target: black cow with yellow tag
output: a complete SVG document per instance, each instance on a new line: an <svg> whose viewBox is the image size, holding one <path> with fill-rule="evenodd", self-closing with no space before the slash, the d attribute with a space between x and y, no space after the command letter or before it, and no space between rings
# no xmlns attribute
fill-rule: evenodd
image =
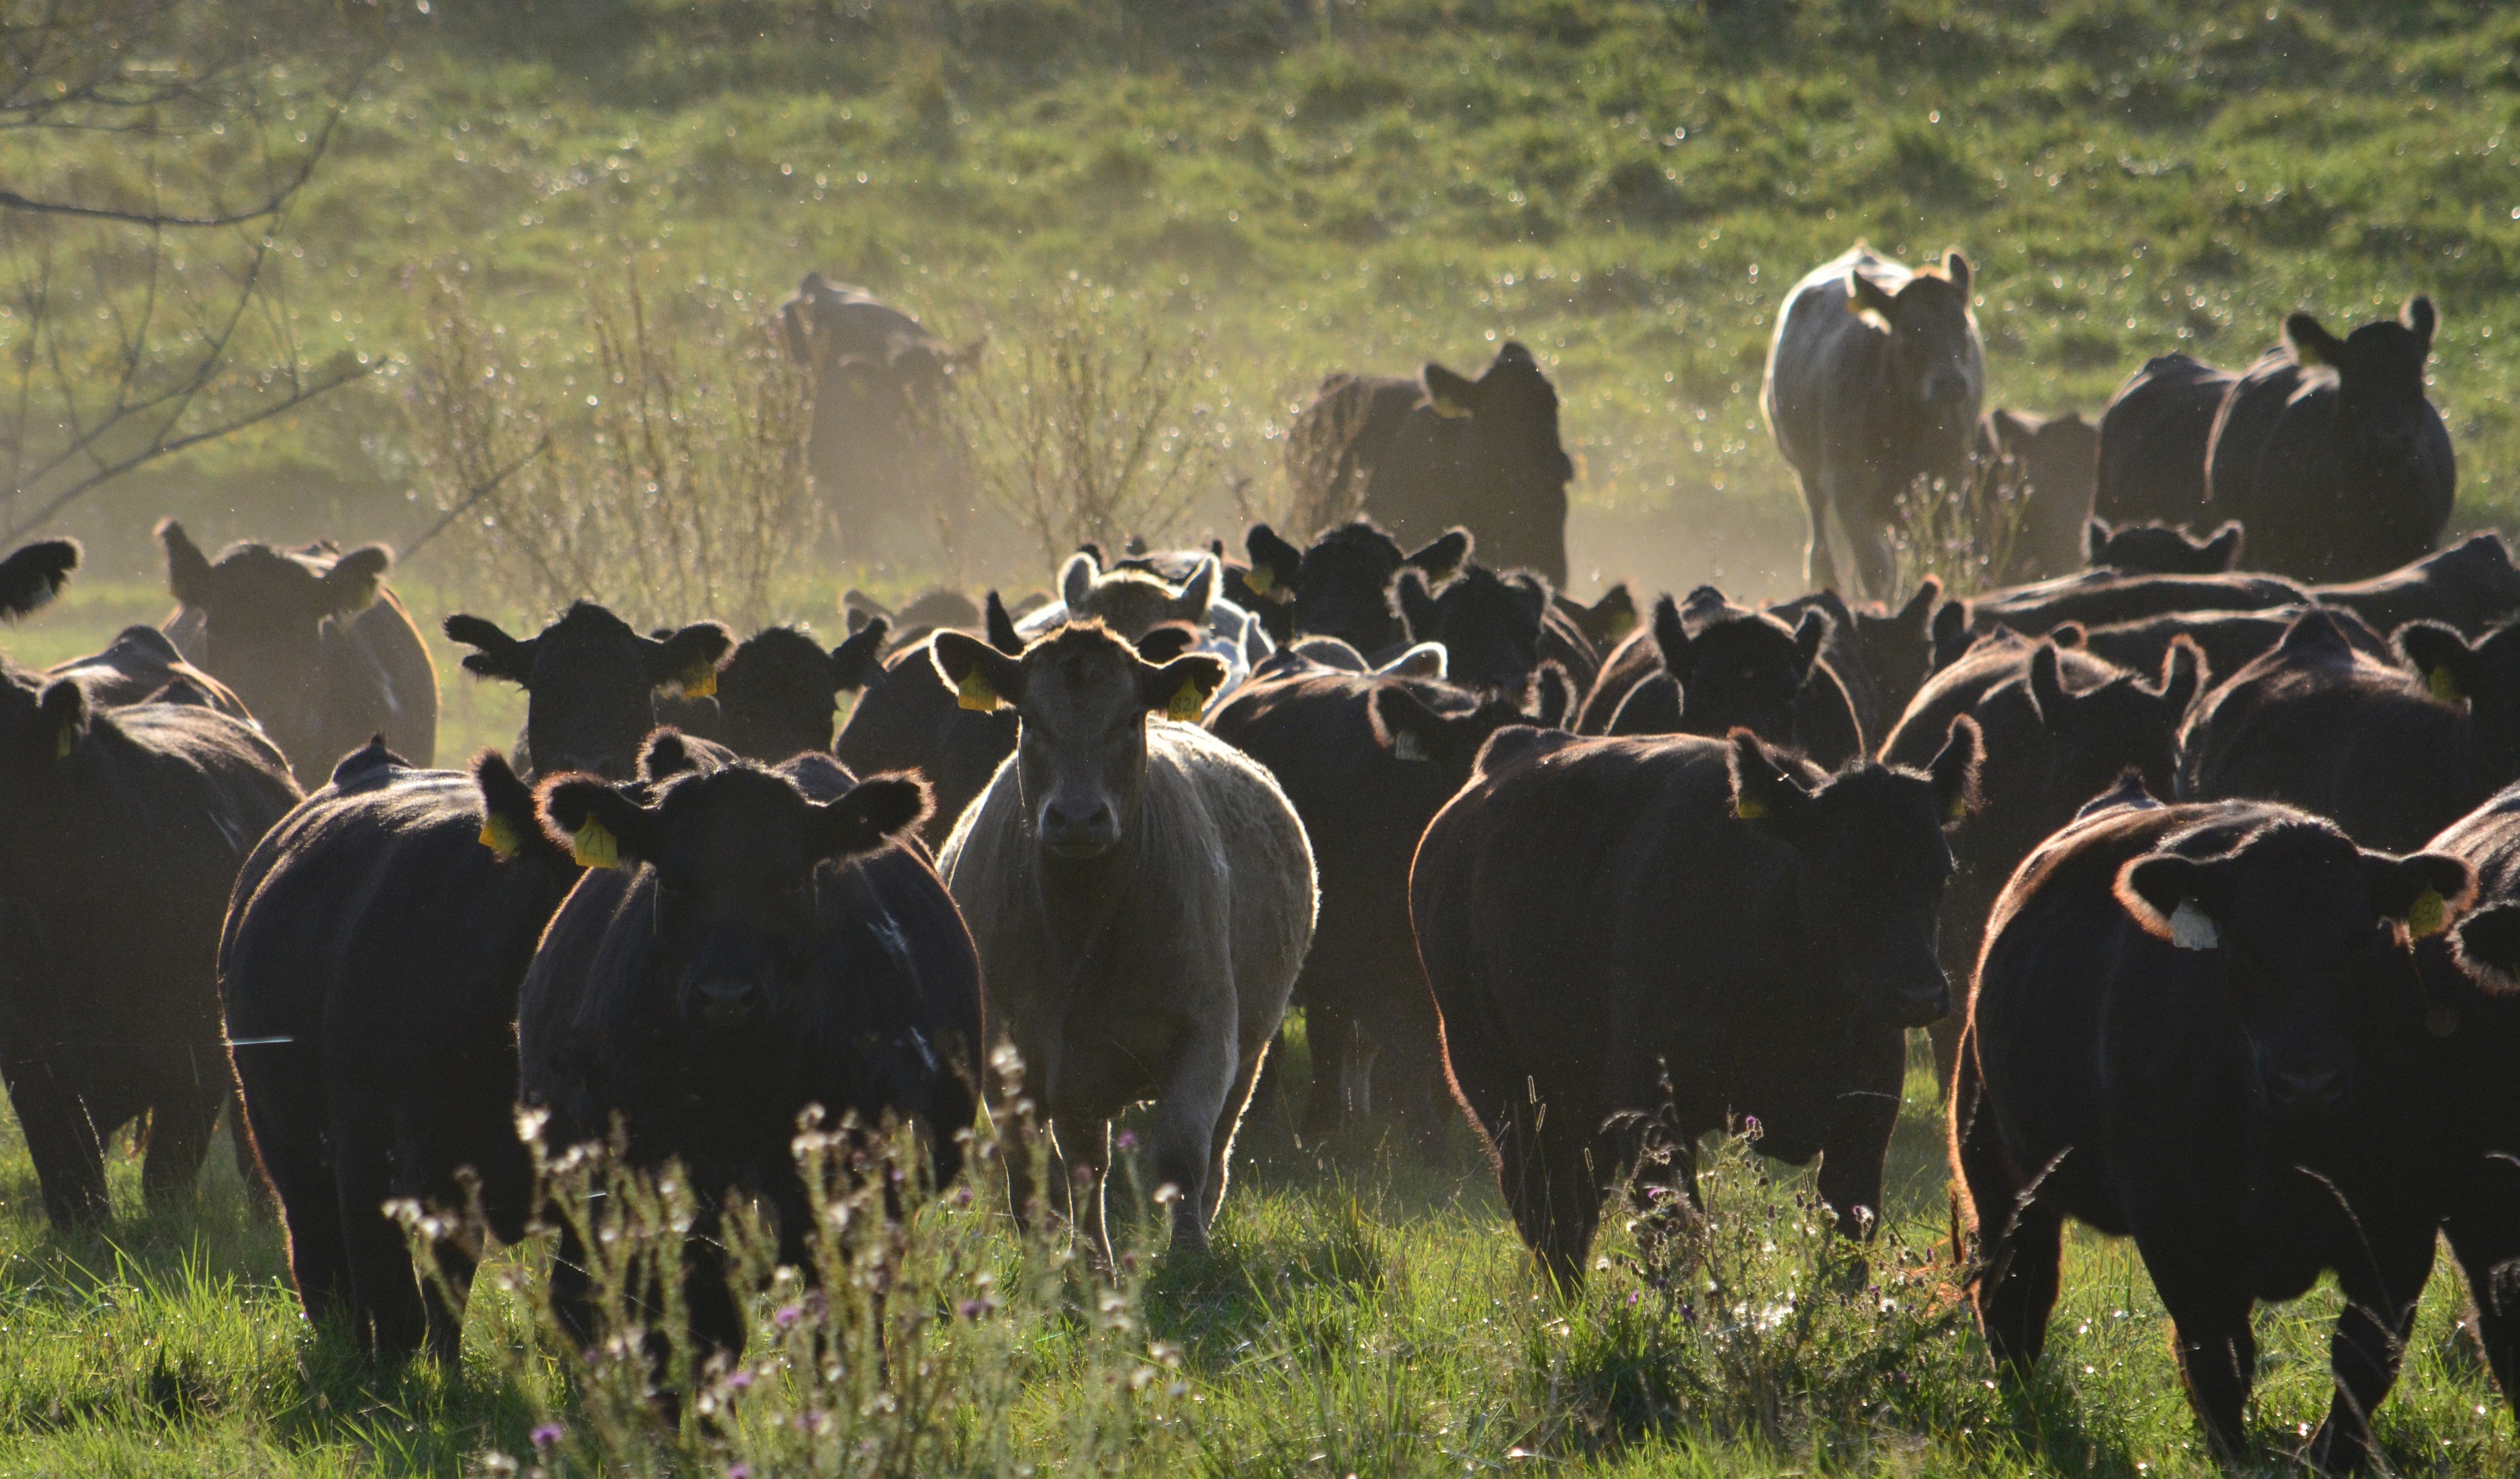
<svg viewBox="0 0 2520 1479"><path fill-rule="evenodd" d="M532 638L517 639L486 618L463 613L447 616L443 626L449 640L476 649L462 663L472 674L517 684L529 695L528 718L514 760L518 768L544 774L580 771L619 780L629 778L643 741L661 721L655 701L661 692L696 700L716 695L720 664L735 644L732 632L721 623L703 620L658 637L642 636L612 611L592 602L578 601Z"/></svg>
<svg viewBox="0 0 2520 1479"><path fill-rule="evenodd" d="M2182 736L2178 786L2182 799L2251 797L2285 801L2332 819L2362 845L2399 851L2417 847L2505 784L2520 778L2520 627L2499 628L2472 645L2451 628L2428 622L2408 623L2395 636L2396 664L2358 650L2332 614L2315 608L2298 617L2273 649L2241 667L2198 701Z"/></svg>

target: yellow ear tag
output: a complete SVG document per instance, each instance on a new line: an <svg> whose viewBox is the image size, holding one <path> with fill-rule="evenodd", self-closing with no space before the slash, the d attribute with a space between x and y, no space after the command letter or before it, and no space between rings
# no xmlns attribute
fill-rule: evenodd
<svg viewBox="0 0 2520 1479"><path fill-rule="evenodd" d="M976 666L965 676L958 688L958 706L962 709L984 713L993 712L1000 707L1000 697Z"/></svg>
<svg viewBox="0 0 2520 1479"><path fill-rule="evenodd" d="M1969 814L1969 807L1967 799L1964 795L1954 798L1948 810L1948 821L1956 823L1965 820Z"/></svg>
<svg viewBox="0 0 2520 1479"><path fill-rule="evenodd" d="M1273 568L1263 562L1252 566L1244 578L1244 587L1254 594L1267 594L1276 585Z"/></svg>
<svg viewBox="0 0 2520 1479"><path fill-rule="evenodd" d="M2426 676L2427 689L2435 697L2447 703L2458 703L2464 696L2449 668L2445 665L2432 669Z"/></svg>
<svg viewBox="0 0 2520 1479"><path fill-rule="evenodd" d="M64 759L69 757L75 747L76 736L72 727L66 725L60 730L57 741L56 759Z"/></svg>
<svg viewBox="0 0 2520 1479"><path fill-rule="evenodd" d="M591 817L572 834L573 860L581 867L618 870L620 862L617 840L598 820Z"/></svg>
<svg viewBox="0 0 2520 1479"><path fill-rule="evenodd" d="M486 818L478 838L479 842L503 859L515 857L522 845L522 838L515 825L507 818L492 813Z"/></svg>
<svg viewBox="0 0 2520 1479"><path fill-rule="evenodd" d="M1169 701L1166 712L1169 719L1179 722L1195 722L1205 706L1205 695L1193 681L1186 681Z"/></svg>
<svg viewBox="0 0 2520 1479"><path fill-rule="evenodd" d="M717 692L717 670L713 665L701 664L685 671L680 684L683 695L688 697L702 697L714 695Z"/></svg>
<svg viewBox="0 0 2520 1479"><path fill-rule="evenodd" d="M1734 814L1738 819L1746 821L1762 820L1769 816L1769 810L1764 804L1746 796L1736 796L1734 803Z"/></svg>
<svg viewBox="0 0 2520 1479"><path fill-rule="evenodd" d="M2448 927L2448 913L2445 899L2439 891L2428 888L2416 897L2407 917L2409 933L2413 938L2422 939L2442 932Z"/></svg>
<svg viewBox="0 0 2520 1479"><path fill-rule="evenodd" d="M1622 641L1636 630L1639 625L1639 617L1632 612L1621 612L1614 617L1607 634L1612 644Z"/></svg>

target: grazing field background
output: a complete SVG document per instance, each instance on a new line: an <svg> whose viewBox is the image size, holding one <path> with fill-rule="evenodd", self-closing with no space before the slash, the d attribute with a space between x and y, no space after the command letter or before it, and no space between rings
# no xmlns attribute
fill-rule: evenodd
<svg viewBox="0 0 2520 1479"><path fill-rule="evenodd" d="M1778 597L1796 589L1803 515L1755 408L1772 312L1795 278L1859 238L1909 259L1958 245L1978 263L1993 405L2094 411L2128 370L2167 348L2242 364L2301 306L2340 331L2426 291L2442 309L2433 389L2461 453L2458 527L2520 527L2520 327L2506 308L2520 256L2520 6L2116 0L1965 6L1934 0L438 0L407 11L311 183L274 223L287 321L311 359L367 354L378 373L248 433L99 489L47 528L86 539L94 560L60 606L5 635L21 661L62 658L166 608L150 523L179 514L198 538L417 542L467 489L432 426L460 362L512 450L554 444L520 485L562 491L621 426L599 338L636 303L687 386L722 391L760 368L770 309L809 267L868 286L957 342L991 336L981 382L1009 392L1021 344L1063 327L1161 346L1204 480L1164 538L1226 534L1285 505L1279 432L1326 371L1479 367L1505 337L1530 343L1564 394L1578 593L1617 578ZM1043 1472L2205 1473L2158 1308L2131 1249L2078 1239L2043 1380L2024 1397L2000 1393L1954 1300L1938 1108L1915 1074L1894 1155L1892 1234L1862 1268L1807 1231L1805 1179L1717 1157L1712 1226L1685 1270L1638 1270L1614 1233L1607 1268L1573 1305L1546 1302L1468 1145L1427 1158L1366 1131L1323 1147L1258 1124L1209 1261L1157 1264L1129 1318L1181 1355L1158 1380L1071 1354L1053 1333L1026 1351L1024 1402L963 1420L1012 1426ZM548 1381L494 1358L526 1316L488 1290L463 1369L377 1373L301 1326L274 1227L253 1217L221 1151L197 1210L144 1217L128 1165L110 1231L49 1233L14 1130L0 1153L0 1473L474 1473L572 1413ZM2520 1449L2502 1404L2452 1330L2459 1296L2443 1276L2379 1431L2397 1473L2507 1473ZM935 579L1046 587L1043 555L983 527L932 563L873 560L842 531L800 529L753 612L836 626L840 590L899 597ZM466 605L528 624L541 598L478 505L415 553L395 580L424 624ZM2318 1417L2332 1296L2264 1315L2259 1436L2273 1451ZM521 703L460 674L445 647L445 757L514 739ZM0 138L14 179L94 168ZM639 622L737 613L666 608L635 582L620 598ZM964 1212L971 1238L999 1238L986 1199Z"/></svg>

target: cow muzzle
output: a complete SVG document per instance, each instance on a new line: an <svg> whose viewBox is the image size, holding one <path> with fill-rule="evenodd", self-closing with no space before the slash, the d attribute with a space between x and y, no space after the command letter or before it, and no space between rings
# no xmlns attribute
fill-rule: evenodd
<svg viewBox="0 0 2520 1479"><path fill-rule="evenodd" d="M1875 997L1884 1017L1900 1027L1923 1027L1940 1020L1951 1012L1952 999L1947 977L1938 970L1931 975L1883 984Z"/></svg>
<svg viewBox="0 0 2520 1479"><path fill-rule="evenodd" d="M1117 812L1106 802L1097 802L1089 807L1070 807L1054 800L1044 804L1038 824L1038 837L1042 849L1063 859L1080 860L1097 857L1112 848L1121 837Z"/></svg>
<svg viewBox="0 0 2520 1479"><path fill-rule="evenodd" d="M755 980L743 977L715 976L700 979L693 983L689 996L693 1016L702 1025L721 1029L742 1025L762 1015L766 995Z"/></svg>
<svg viewBox="0 0 2520 1479"><path fill-rule="evenodd" d="M2286 1113L2313 1114L2334 1109L2345 1101L2350 1090L2350 1074L2341 1065L2315 1062L2280 1066L2271 1070L2265 1078L2269 1101Z"/></svg>

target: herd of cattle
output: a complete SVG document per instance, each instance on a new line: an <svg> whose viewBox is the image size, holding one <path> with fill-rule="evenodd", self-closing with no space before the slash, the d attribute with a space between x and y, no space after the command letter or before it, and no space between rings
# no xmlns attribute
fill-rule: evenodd
<svg viewBox="0 0 2520 1479"><path fill-rule="evenodd" d="M159 527L176 615L54 669L0 668L0 1065L55 1221L106 1216L105 1145L138 1121L152 1199L187 1189L230 1102L241 1164L278 1198L299 1293L382 1352L456 1348L475 1244L448 1237L444 1294L424 1289L388 1202L477 1203L497 1237L521 1237L537 1191L519 1122L551 1151L618 1133L632 1162L758 1198L798 1255L808 1203L789 1146L805 1110L921 1126L940 1184L958 1175L993 1048L1010 1043L1061 1163L1041 1196L1107 1251L1102 1190L1113 1117L1151 1100L1148 1153L1180 1247L1202 1247L1282 1019L1302 1008L1314 1063L1307 1128L1376 1113L1422 1137L1466 1111L1530 1250L1560 1283L1582 1279L1602 1206L1625 1188L1645 1198L1647 1236L1692 1216L1696 1139L1754 1120L1763 1154L1808 1164L1847 1234L1873 1232L1912 1028L1931 1028L1950 1096L1952 1165L1974 1233L1972 1298L1999 1362L2034 1365L2055 1298L2065 1220L2134 1237L2174 1322L2186 1388L2219 1454L2243 1454L2253 1309L2333 1273L2347 1296L2318 1464L2357 1466L2446 1232L2505 1392L2520 1385L2520 570L2491 533L2431 554L2449 515L2449 444L2420 388L2434 314L2417 298L2402 320L2334 339L2304 315L2245 378L2174 357L2151 361L2035 500L2069 501L2088 568L1958 601L1928 580L1899 603L1818 594L1761 608L1706 587L1640 608L1624 584L1588 606L1562 594L1564 480L1553 390L1518 344L1479 378L1330 379L1309 424L1378 512L1296 542L1257 524L1242 549L1075 556L1023 604L936 592L895 614L858 604L844 644L703 621L649 634L583 601L524 639L470 613L443 620L472 673L520 687L528 715L515 751L435 770L437 681L380 547L200 550L172 520ZM1986 438L2029 437L2065 421L1986 417L1964 259L1913 273L1858 250L1799 284L1780 319L1767 398L1780 447L1811 492L1815 566L1886 596L1888 491ZM0 561L0 618L33 612L71 575L78 547L49 540ZM707 1208L692 1232L690 1311L703 1340L740 1345ZM586 1277L564 1244L555 1293L582 1320Z"/></svg>

